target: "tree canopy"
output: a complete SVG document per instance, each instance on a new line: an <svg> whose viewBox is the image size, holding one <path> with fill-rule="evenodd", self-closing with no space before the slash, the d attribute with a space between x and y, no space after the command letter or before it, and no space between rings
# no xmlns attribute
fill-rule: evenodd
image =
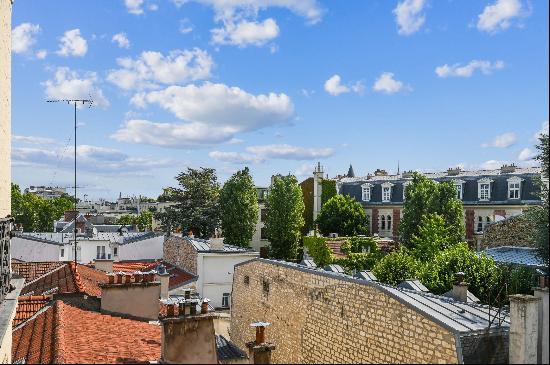
<svg viewBox="0 0 550 365"><path fill-rule="evenodd" d="M320 231L325 235L332 233L337 233L341 236L354 236L368 233L368 229L366 226L366 217L365 212L361 204L351 197L344 195L335 195L326 202L322 207L316 221Z"/></svg>
<svg viewBox="0 0 550 365"><path fill-rule="evenodd" d="M136 225L140 231L152 231L152 224L153 214L148 211L144 211L137 215L123 215L117 219L117 224L124 225Z"/></svg>
<svg viewBox="0 0 550 365"><path fill-rule="evenodd" d="M304 204L302 195L302 191L295 177L291 175L286 176L276 176L270 189L266 204L267 214L265 225L270 243L270 256L277 259L282 259L291 261L296 259L301 233L301 229L304 224Z"/></svg>
<svg viewBox="0 0 550 365"><path fill-rule="evenodd" d="M258 195L248 168L246 168L233 174L225 183L221 191L220 198L221 224L224 236L224 243L244 247L248 247L255 231L259 211L258 200Z"/></svg>

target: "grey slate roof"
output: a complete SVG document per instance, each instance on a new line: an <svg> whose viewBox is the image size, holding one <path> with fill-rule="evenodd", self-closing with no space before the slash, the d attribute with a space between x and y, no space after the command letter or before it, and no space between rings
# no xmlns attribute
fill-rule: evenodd
<svg viewBox="0 0 550 365"><path fill-rule="evenodd" d="M343 273L345 272L343 268L340 265L332 264L324 267L325 272L326 271L338 273Z"/></svg>
<svg viewBox="0 0 550 365"><path fill-rule="evenodd" d="M317 268L317 266L313 260L305 260L304 258L300 264L307 267L313 268Z"/></svg>
<svg viewBox="0 0 550 365"><path fill-rule="evenodd" d="M475 295L468 290L467 293L467 302L470 303L479 303L480 301ZM453 298L453 291L452 289L442 295L443 296L449 298Z"/></svg>
<svg viewBox="0 0 550 365"><path fill-rule="evenodd" d="M499 170L464 171L455 176L449 176L446 172L438 173L423 173L424 176L439 182L451 181L456 179L464 181L463 190L463 203L468 204L489 205L500 204L504 205L511 204L527 204L539 203L540 199L537 194L540 190L535 183L535 178L540 177L541 169L536 167L531 168L517 168L515 172L511 173L503 173ZM353 178L340 178L341 189L339 193L354 197L357 201L362 202L362 190L361 185L367 182L373 185L371 192L371 201L362 203L371 205L382 204L403 204L403 183L413 179L402 176L403 174L398 175L378 176L373 176ZM482 202L478 200L478 180L487 177L495 181L491 184L491 197L489 202ZM524 180L521 185L521 200L513 199L508 199L508 179L514 176L520 177ZM394 184L392 188L391 203L382 203L382 188L381 184L388 181Z"/></svg>
<svg viewBox="0 0 550 365"><path fill-rule="evenodd" d="M224 245L223 250L215 250L211 249L210 242L207 240L196 238L191 238L187 236L182 237L191 243L197 252L202 253L251 253L256 252L252 249L229 245Z"/></svg>
<svg viewBox="0 0 550 365"><path fill-rule="evenodd" d="M375 275L370 271L362 271L358 272L352 277L364 280L374 281L378 281Z"/></svg>
<svg viewBox="0 0 550 365"><path fill-rule="evenodd" d="M429 292L428 288L425 287L419 280L415 279L411 280L406 280L398 284L397 287L407 289L414 290L422 292Z"/></svg>
<svg viewBox="0 0 550 365"><path fill-rule="evenodd" d="M386 284L354 278L345 274L307 268L300 265L283 261L258 258L235 265L236 267L258 261L291 268L316 275L328 276L332 278L374 287L384 292L405 305L410 307L435 321L444 327L460 335L471 335L503 330L508 331L510 326L509 313L503 310L499 316L501 324L498 318L492 321L488 318L494 319L497 309L490 306L473 303L463 303L446 297L408 289L394 287Z"/></svg>
<svg viewBox="0 0 550 365"><path fill-rule="evenodd" d="M507 264L514 264L547 269L547 265L537 255L536 249L527 247L501 246L503 247L496 247L487 249L478 253L479 254L483 253L493 258L495 262Z"/></svg>
<svg viewBox="0 0 550 365"><path fill-rule="evenodd" d="M81 236L77 235L77 240L82 241L108 241L113 243L124 244L132 243L162 235L154 232L130 232L121 234L117 233L108 233L100 232L90 237ZM62 245L69 244L72 239L73 241L73 233L50 233L28 232L21 233L16 233L15 236L20 238L58 245Z"/></svg>
<svg viewBox="0 0 550 365"><path fill-rule="evenodd" d="M247 355L234 344L221 335L215 335L216 344L216 348L219 360L227 360L242 359L246 359Z"/></svg>

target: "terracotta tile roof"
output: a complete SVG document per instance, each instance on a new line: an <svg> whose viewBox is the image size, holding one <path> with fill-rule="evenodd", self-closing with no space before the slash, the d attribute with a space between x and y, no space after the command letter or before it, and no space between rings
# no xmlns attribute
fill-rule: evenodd
<svg viewBox="0 0 550 365"><path fill-rule="evenodd" d="M26 284L21 293L23 295L61 294L76 293L81 293L100 298L101 290L97 284L108 281L107 274L83 265L76 265L73 263L68 263Z"/></svg>
<svg viewBox="0 0 550 365"><path fill-rule="evenodd" d="M12 272L16 273L24 277L27 283L36 279L66 264L63 262L25 262L13 259L11 262Z"/></svg>
<svg viewBox="0 0 550 365"><path fill-rule="evenodd" d="M151 361L159 361L161 352L161 331L160 326L138 321L103 314L96 312L83 310L56 300L55 304L14 330L13 337L12 357L13 361L20 361L24 359L26 363L144 363Z"/></svg>
<svg viewBox="0 0 550 365"><path fill-rule="evenodd" d="M326 243L329 248L332 252L333 255L337 257L345 257L346 255L341 251L341 247L345 242L346 241L339 240L335 240L333 241L327 240Z"/></svg>
<svg viewBox="0 0 550 365"><path fill-rule="evenodd" d="M15 327L24 322L30 318L49 303L51 302L51 298L47 296L38 295L40 296L27 296L18 298L18 304L15 316L11 326Z"/></svg>

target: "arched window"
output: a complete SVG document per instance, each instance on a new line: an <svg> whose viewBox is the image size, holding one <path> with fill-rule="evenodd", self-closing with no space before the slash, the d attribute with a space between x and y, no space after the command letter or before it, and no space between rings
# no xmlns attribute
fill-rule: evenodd
<svg viewBox="0 0 550 365"><path fill-rule="evenodd" d="M390 230L392 229L392 219L391 215L388 215L387 218L387 229Z"/></svg>
<svg viewBox="0 0 550 365"><path fill-rule="evenodd" d="M385 230L386 228L386 219L384 215L382 215L381 218L381 230Z"/></svg>

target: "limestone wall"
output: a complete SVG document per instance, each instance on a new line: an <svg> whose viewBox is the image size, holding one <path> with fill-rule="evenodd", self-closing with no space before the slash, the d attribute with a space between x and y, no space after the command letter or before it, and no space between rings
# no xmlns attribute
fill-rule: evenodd
<svg viewBox="0 0 550 365"><path fill-rule="evenodd" d="M176 236L170 236L165 239L163 249L163 259L168 262L185 270L197 276L197 257L198 255L192 244L180 237Z"/></svg>
<svg viewBox="0 0 550 365"><path fill-rule="evenodd" d="M458 363L454 334L375 287L356 283L259 260L255 260L235 268L232 299L231 340L245 350L245 343L254 339L254 328L250 327L251 323L259 320L271 323L266 332L266 339L277 346L272 358L275 363Z"/></svg>
<svg viewBox="0 0 550 365"><path fill-rule="evenodd" d="M12 8L11 0L0 0L0 217L4 217L10 214L11 208L11 6Z"/></svg>

